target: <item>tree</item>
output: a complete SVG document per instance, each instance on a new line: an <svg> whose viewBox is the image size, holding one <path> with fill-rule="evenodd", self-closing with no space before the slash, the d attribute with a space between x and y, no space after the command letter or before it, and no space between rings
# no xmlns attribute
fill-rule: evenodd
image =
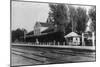
<svg viewBox="0 0 100 67"><path fill-rule="evenodd" d="M50 5L50 10L47 22L50 23L52 23L58 26L56 27L65 34L65 33L69 33L71 31L75 32L80 33L80 34L86 30L86 25L87 27L86 23L87 25L88 17L86 11L86 9L79 7L76 8L76 7L70 5L60 4L50 4L49 7Z"/></svg>
<svg viewBox="0 0 100 67"><path fill-rule="evenodd" d="M77 16L77 12L76 8L70 5L67 7L69 8L69 12L70 24L69 24L71 27L71 31L76 32L76 29L78 17Z"/></svg>
<svg viewBox="0 0 100 67"><path fill-rule="evenodd" d="M85 32L87 25L86 25L88 21L88 16L86 12L86 9L79 7L77 9L77 25L76 29L78 32L78 33L82 34L80 33Z"/></svg>
<svg viewBox="0 0 100 67"><path fill-rule="evenodd" d="M96 7L92 7L89 11L89 17L91 18L92 22L90 25L91 30L94 31L95 31L96 27Z"/></svg>
<svg viewBox="0 0 100 67"><path fill-rule="evenodd" d="M68 24L69 23L68 20L68 13L66 12L68 12L67 8L65 4L49 4L50 10L48 19L48 23L54 23L52 24L57 25L57 29L62 32L65 33L65 28Z"/></svg>
<svg viewBox="0 0 100 67"><path fill-rule="evenodd" d="M69 13L70 23L69 22L68 27L65 28L67 28L66 31L66 32L70 32L70 30L74 32L76 32L80 34L86 30L86 28L87 24L86 26L88 19L88 15L87 17L86 10L84 8L78 7L77 8L73 6L69 5L68 8L69 8L69 12L67 13Z"/></svg>
<svg viewBox="0 0 100 67"><path fill-rule="evenodd" d="M18 29L12 31L12 42L17 41L15 40L22 41L23 41L24 36L24 32L28 32L27 31L26 29L22 29L18 28Z"/></svg>

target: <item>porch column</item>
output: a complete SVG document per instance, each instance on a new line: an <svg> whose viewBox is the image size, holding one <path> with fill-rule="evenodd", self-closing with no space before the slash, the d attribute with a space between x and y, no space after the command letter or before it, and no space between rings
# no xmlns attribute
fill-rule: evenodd
<svg viewBox="0 0 100 67"><path fill-rule="evenodd" d="M95 35L93 31L92 34L92 46L95 46Z"/></svg>
<svg viewBox="0 0 100 67"><path fill-rule="evenodd" d="M82 33L82 46L85 46L84 37L84 33Z"/></svg>

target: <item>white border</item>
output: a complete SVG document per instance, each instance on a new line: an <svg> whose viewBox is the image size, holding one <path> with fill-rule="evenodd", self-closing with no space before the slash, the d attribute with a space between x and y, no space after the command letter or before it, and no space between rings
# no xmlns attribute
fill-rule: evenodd
<svg viewBox="0 0 100 67"><path fill-rule="evenodd" d="M1 45L0 50L0 67L10 67L10 0L0 0L0 47ZM25 67L67 67L65 66L70 67L88 67L86 66L93 67L99 67L100 65L99 66L100 62L100 41L99 43L100 38L99 40L100 35L99 28L100 30L99 26L100 28L99 24L100 24L99 18L100 12L100 6L99 8L100 4L99 0L27 0L29 1L33 1L48 2L62 3L77 4L83 4L92 5L96 5L96 9L97 7L96 12L97 10L96 14L97 12L97 16L96 20L97 18L96 25L97 25L96 28L97 28L96 33L97 33L96 36L97 37L96 40L97 41L96 45L97 49L96 54L97 52L96 59L97 57L96 61L97 60L96 62L91 62L77 63L60 64L45 65L28 66L22 66Z"/></svg>

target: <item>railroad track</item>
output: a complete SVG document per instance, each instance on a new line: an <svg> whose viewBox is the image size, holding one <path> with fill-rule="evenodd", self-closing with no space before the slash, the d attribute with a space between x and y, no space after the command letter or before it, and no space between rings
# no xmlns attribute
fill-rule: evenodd
<svg viewBox="0 0 100 67"><path fill-rule="evenodd" d="M55 53L65 55L78 56L91 57L93 58L94 56L88 54L77 52L75 52L71 53L73 52L69 52L57 51L52 51L52 53ZM95 55L95 54L94 53L94 55Z"/></svg>
<svg viewBox="0 0 100 67"><path fill-rule="evenodd" d="M55 59L57 58L49 57L45 56L36 54L34 53L22 52L24 51L13 50L14 51L23 53L28 54L34 55L37 56L46 58L51 59Z"/></svg>
<svg viewBox="0 0 100 67"><path fill-rule="evenodd" d="M91 51L91 54L87 52L78 52L71 50L66 50L68 49L65 50L61 49L63 50L55 49L41 48L43 49L39 48L27 47L23 48L25 47L12 47L11 49L11 53L17 55L21 56L27 59L34 60L33 62L35 62L34 65L37 63L38 64L50 64L54 63L52 64L57 63L66 63L64 62L68 63L77 62L83 61L84 63L84 60L80 59L74 59L76 58L80 58L81 56L86 58L84 59L87 61L94 61L95 57L95 51L93 55ZM90 60L87 59L88 57L89 59Z"/></svg>
<svg viewBox="0 0 100 67"><path fill-rule="evenodd" d="M13 52L12 54L18 55L28 59L34 60L39 62L43 63L45 62L34 58L33 58L23 55L18 54Z"/></svg>
<svg viewBox="0 0 100 67"><path fill-rule="evenodd" d="M26 58L30 59L41 62L43 64L54 63L58 63L63 62L65 61L60 59L58 60L57 58L53 57L46 56L40 55L33 53L27 53L29 52L15 50L13 48L12 53L13 54L14 54L25 57ZM48 62L46 59L51 60L52 60L52 62ZM35 56L35 58L31 57L34 56ZM69 61L67 62L71 62L73 61ZM25 55L26 53L27 55L28 56ZM30 56L28 55L33 55L31 56ZM21 54L20 55L20 53L21 53ZM39 58L36 58L37 57ZM44 59L45 58L45 61Z"/></svg>
<svg viewBox="0 0 100 67"><path fill-rule="evenodd" d="M48 52L47 53L49 52L50 53L58 54L67 55L76 56L80 55L78 56L90 57L94 57L95 53L93 55L92 51L90 55L90 52L85 53L87 52L79 52L68 50L64 51L66 50L62 51L64 50L59 50L55 51L57 50L53 51L55 50L50 50L48 51L48 49L41 49L43 50L36 48L38 49L31 49L35 51L40 51L44 53Z"/></svg>
<svg viewBox="0 0 100 67"><path fill-rule="evenodd" d="M40 55L38 55L34 53L31 54L41 57L44 57L49 59L56 60L57 58L58 57L50 56L46 56L48 55L43 56L43 54L48 53L50 53L59 55L63 55L62 58L64 55L67 56L65 55L70 56L82 56L91 58L95 58L95 54L91 55L90 53L90 55L86 53L77 52L73 51L75 52L71 51L66 50L68 51L59 50L55 51L57 50L53 51L55 50L42 49L43 50L39 49L31 49L34 51L39 51L43 53ZM20 47L20 49L21 49L21 48Z"/></svg>

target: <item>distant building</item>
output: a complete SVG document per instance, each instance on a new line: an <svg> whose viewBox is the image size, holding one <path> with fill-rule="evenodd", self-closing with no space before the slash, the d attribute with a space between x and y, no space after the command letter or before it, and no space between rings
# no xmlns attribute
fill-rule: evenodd
<svg viewBox="0 0 100 67"><path fill-rule="evenodd" d="M37 22L36 23L34 27L34 36L42 35L43 34L47 33L54 32L55 28L55 26L53 24L49 23Z"/></svg>
<svg viewBox="0 0 100 67"><path fill-rule="evenodd" d="M56 30L56 26L50 23L39 22L35 22L37 23L35 24L33 30L26 34L28 36L34 36L32 35L37 36L50 33L55 31Z"/></svg>
<svg viewBox="0 0 100 67"><path fill-rule="evenodd" d="M34 35L41 35L40 29L42 28L40 28L41 26L39 22L36 22L35 26L34 27Z"/></svg>

